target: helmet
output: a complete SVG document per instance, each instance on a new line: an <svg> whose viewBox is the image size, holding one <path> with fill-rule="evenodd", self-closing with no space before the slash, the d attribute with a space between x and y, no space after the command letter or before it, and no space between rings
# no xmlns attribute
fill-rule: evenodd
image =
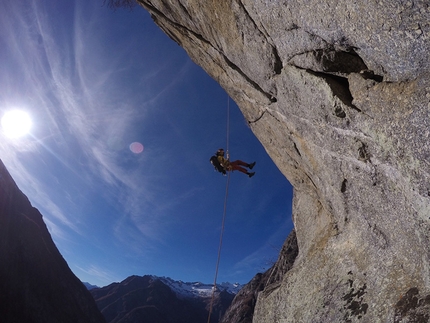
<svg viewBox="0 0 430 323"><path fill-rule="evenodd" d="M216 155L218 156L221 155L219 156L224 156L224 152L223 148L221 148L217 150Z"/></svg>

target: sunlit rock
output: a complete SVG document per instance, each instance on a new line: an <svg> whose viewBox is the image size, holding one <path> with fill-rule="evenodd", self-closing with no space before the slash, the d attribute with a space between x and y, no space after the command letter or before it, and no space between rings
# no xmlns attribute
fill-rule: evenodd
<svg viewBox="0 0 430 323"><path fill-rule="evenodd" d="M428 1L306 1L220 1L138 0L151 14L155 22L222 86L238 104L253 131L283 173L294 186L293 216L300 255L278 285L260 293L254 315L254 323L295 322L398 322L427 321L430 290L429 246L430 242L430 120L430 10Z"/></svg>

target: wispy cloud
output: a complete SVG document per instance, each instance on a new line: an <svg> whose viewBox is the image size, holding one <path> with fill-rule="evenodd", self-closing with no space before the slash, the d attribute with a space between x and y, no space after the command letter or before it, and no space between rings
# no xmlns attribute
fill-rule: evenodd
<svg viewBox="0 0 430 323"><path fill-rule="evenodd" d="M75 203L79 203L79 189L72 186L79 184L97 191L97 185L103 185L102 193L107 198L117 198L124 206L124 211L129 223L142 235L155 240L160 226L149 209L153 195L147 186L154 185L154 177L149 177L146 183L139 182L133 172L124 168L125 154L131 153L125 149L130 143L132 125L138 118L143 124L145 115L139 95L132 96L129 89L117 85L119 79L126 77L127 62L126 51L108 57L103 37L103 22L96 12L83 12L77 4L71 26L53 26L52 18L37 1L32 1L28 7L14 2L5 3L1 14L2 28L1 36L7 45L7 56L18 69L0 79L3 85L13 72L20 76L13 76L25 91L17 92L15 84L9 84L8 92L13 96L1 95L2 110L7 109L11 100L24 96L27 105L37 122L32 138L27 138L26 147L31 147L32 151L53 156L66 174L74 179L67 185L62 185L64 193L76 191ZM31 192L34 202L44 208L52 229L59 224L79 232L76 220L79 214L71 214L49 196L41 193L47 190L41 183L42 174L34 174L22 161L23 146L13 146L11 142L2 142L0 146L4 163L13 167L14 176L24 191ZM176 75L165 87L171 87L181 75ZM154 96L148 96L152 105L164 90ZM73 35L68 35L66 29L72 27ZM57 227L53 234L61 234L62 230ZM125 226L116 226L116 232Z"/></svg>
<svg viewBox="0 0 430 323"><path fill-rule="evenodd" d="M20 188L41 212L57 246L67 255L67 261L85 276L91 275L107 283L118 279L113 271L130 273L132 269L170 268L179 263L184 269L194 265L183 264L184 254L191 264L198 257L197 266L202 273L212 245L210 236L219 231L218 213L224 198L224 182L213 174L207 157L224 143L224 117L212 112L224 109L224 92L221 105L216 97L220 92L211 90L190 60L176 50L174 56L164 40L156 39L145 30L149 21L133 13L133 20L122 14L103 11L98 1L0 0L0 57L3 63L0 75L0 114L12 106L27 109L34 120L31 136L13 141L0 137L0 156ZM251 180L240 174L234 174L228 206L229 220L242 231L250 232L265 220L258 216L273 207L270 192L253 193L258 185L258 175ZM253 272L265 265L261 262L277 243L264 232L265 245L255 252L225 259L230 269L233 259L240 259L231 272ZM246 158L245 152L252 155L246 136L233 134L239 129L232 129L231 149L235 154L234 158ZM145 147L141 154L133 154L128 147L134 141L140 141ZM198 76L200 84L190 86L188 82ZM127 270L115 264L122 261ZM229 250L237 255L239 250ZM241 246L236 249L250 250Z"/></svg>
<svg viewBox="0 0 430 323"><path fill-rule="evenodd" d="M283 241L292 227L292 222L291 217L280 226L279 226L277 231L273 233L263 245L255 251L250 254L246 256L238 262L233 266L233 270L228 276L234 277L242 274L248 272L260 272L264 271L268 269L275 263L277 259L282 246ZM282 241L282 243L278 242Z"/></svg>
<svg viewBox="0 0 430 323"><path fill-rule="evenodd" d="M96 282L99 284L109 284L116 281L117 283L120 279L115 274L109 271L104 268L103 269L96 265L90 264L92 265L89 265L84 268L79 266L75 266L78 270L87 275L92 279L90 280Z"/></svg>

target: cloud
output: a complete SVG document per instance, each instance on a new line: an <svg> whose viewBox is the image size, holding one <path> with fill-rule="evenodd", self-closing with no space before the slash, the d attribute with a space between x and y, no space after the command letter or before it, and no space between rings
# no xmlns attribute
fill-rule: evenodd
<svg viewBox="0 0 430 323"><path fill-rule="evenodd" d="M276 231L272 234L260 248L245 257L236 263L233 267L233 272L229 275L232 276L239 275L243 273L248 272L264 271L271 267L277 260L280 250L281 250L283 241L287 236L293 226L291 217L290 217L280 225ZM282 243L278 242L282 241Z"/></svg>
<svg viewBox="0 0 430 323"><path fill-rule="evenodd" d="M126 205L133 205L131 212L135 213L150 194L121 164L125 152L120 147L128 147L127 136L131 136L130 126L138 116L142 120L142 111L136 112L136 102L128 97L129 91L117 85L116 79L120 77L124 69L121 57L114 59L117 63L111 64L112 57L106 58L106 49L99 38L102 20L93 12L81 12L82 8L76 7L73 28L73 37L66 37L67 21L54 30L52 16L38 2L34 1L28 7L17 2L3 2L3 6L10 10L2 10L2 29L1 36L8 46L3 51L13 65L1 79L2 84L6 84L7 88L4 92L12 95L1 95L2 109L7 109L11 101L23 101L22 97L27 97L26 101L38 123L35 127L34 137L16 144L12 141L2 141L0 146L4 163L13 169L14 176L21 187L32 196L34 203L43 205L53 229L56 222L68 226L71 230L79 231L70 218L71 213L62 211L64 207L42 193L47 189L41 183L42 174L36 175L29 168L31 163L23 164L21 153L29 150L40 155L49 154L57 160L60 168L74 178L74 181L96 190L95 185L104 185L106 195L115 196L120 192L127 197ZM44 170L47 177L53 169L48 169ZM63 187L64 191L71 190L72 182L69 188ZM54 234L58 234L62 230L55 230ZM117 147L111 146L116 141ZM147 197L142 199L140 193Z"/></svg>
<svg viewBox="0 0 430 323"><path fill-rule="evenodd" d="M33 148L23 150L23 147L16 141L12 141L9 139L0 140L0 150L8 153L2 154L2 159L7 165L11 166L9 170L12 176L20 189L24 191L26 195L32 195L32 200L31 201L33 205L39 208L42 214L50 214L51 218L51 228L54 228L53 220L55 220L77 232L79 231L76 225L70 221L62 211L51 199L46 193L48 189L38 176L28 168L26 163L32 156L32 152ZM14 152L13 147L12 152L9 150L14 146L18 147ZM26 142L23 138L21 141L26 146ZM58 233L63 232L57 228L56 232ZM32 144L27 142L28 146L33 146Z"/></svg>
<svg viewBox="0 0 430 323"><path fill-rule="evenodd" d="M166 171L178 166L176 160L169 160L164 139L171 145L172 139L170 133L162 132L154 122L155 118L168 118L166 128L175 133L175 140L186 142L172 115L163 109L167 94L186 76L192 66L191 61L174 59L160 67L149 66L145 59L146 48L136 48L138 40L123 43L119 34L116 43L109 43L107 33L115 32L107 13L102 17L94 10L83 9L84 1L68 3L70 16L58 17L51 13L65 4L52 2L44 8L44 1L4 1L0 6L0 46L0 57L4 58L7 66L0 75L0 84L4 90L0 94L0 112L12 105L26 106L33 117L33 135L19 141L0 140L1 157L19 186L41 212L55 241L61 240L65 241L91 233L90 243L105 244L106 235L114 247L124 254L147 259L164 246L167 233L181 219L173 216L183 201L191 200L202 188L186 189L185 185L172 195L175 188ZM79 268L82 272L96 276L106 282L114 280L116 275L93 266ZM140 154L133 154L128 147L134 141L141 141L146 149ZM103 221L103 231L92 228L97 221ZM99 209L98 202L106 212L95 217ZM60 248L68 251L68 244L60 242ZM73 260L77 247L68 256ZM169 106L172 111L183 107Z"/></svg>
<svg viewBox="0 0 430 323"><path fill-rule="evenodd" d="M98 285L100 283L105 284L109 284L116 281L117 282L121 280L119 279L118 279L117 275L103 268L103 269L99 267L96 265L91 264L84 268L79 266L75 266L78 270L87 275L90 276L91 281L97 281Z"/></svg>

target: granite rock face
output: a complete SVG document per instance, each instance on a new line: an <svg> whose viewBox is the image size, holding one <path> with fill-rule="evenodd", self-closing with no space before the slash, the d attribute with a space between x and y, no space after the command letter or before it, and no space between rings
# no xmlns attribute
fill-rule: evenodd
<svg viewBox="0 0 430 323"><path fill-rule="evenodd" d="M254 322L263 323L292 322L425 322L429 321L430 275L430 138L430 3L426 0L339 1L335 0L284 1L266 0L168 0L138 0L151 14L155 22L216 80L222 85L239 106L253 131L279 168L294 187L293 215L299 250L293 268L286 273L278 287L260 293L254 315Z"/></svg>
<svg viewBox="0 0 430 323"><path fill-rule="evenodd" d="M31 205L28 199L18 188L1 161L0 162L0 322L5 323L19 323L23 322L40 323L106 323L90 293L72 272L54 244L39 211Z"/></svg>

